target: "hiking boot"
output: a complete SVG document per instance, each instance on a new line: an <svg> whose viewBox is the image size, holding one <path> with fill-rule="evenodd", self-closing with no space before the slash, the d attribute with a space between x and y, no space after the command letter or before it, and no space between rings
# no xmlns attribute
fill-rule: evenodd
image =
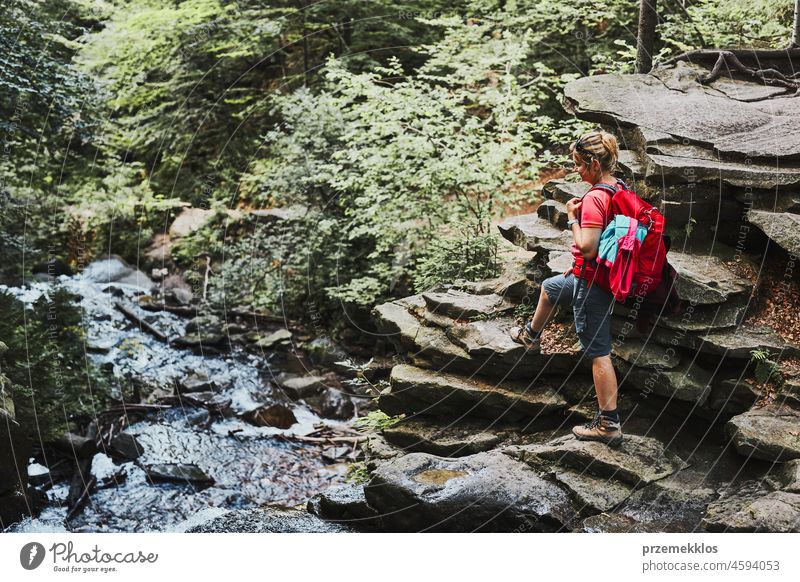
<svg viewBox="0 0 800 582"><path fill-rule="evenodd" d="M512 340L516 343L523 345L528 351L539 352L540 350L541 336L535 337L536 335L532 329L530 321L523 326L513 327L509 331Z"/></svg>
<svg viewBox="0 0 800 582"><path fill-rule="evenodd" d="M578 440L603 442L609 446L614 447L618 446L622 443L623 437L620 424L598 413L592 421L583 425L574 427L572 431L575 436Z"/></svg>

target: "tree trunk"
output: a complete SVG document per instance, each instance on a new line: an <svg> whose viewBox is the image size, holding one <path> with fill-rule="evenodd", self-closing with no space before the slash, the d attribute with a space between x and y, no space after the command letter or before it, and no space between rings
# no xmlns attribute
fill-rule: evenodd
<svg viewBox="0 0 800 582"><path fill-rule="evenodd" d="M796 48L800 47L800 0L795 0L794 20L794 24L790 48Z"/></svg>
<svg viewBox="0 0 800 582"><path fill-rule="evenodd" d="M652 57L655 40L655 32L657 21L656 0L640 0L640 10L638 27L637 48L637 55L635 69L635 73L648 73L652 67Z"/></svg>

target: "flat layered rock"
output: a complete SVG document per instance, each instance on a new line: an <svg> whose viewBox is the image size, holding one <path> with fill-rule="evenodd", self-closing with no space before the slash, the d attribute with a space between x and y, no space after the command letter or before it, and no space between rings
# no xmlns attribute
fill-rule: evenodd
<svg viewBox="0 0 800 582"><path fill-rule="evenodd" d="M542 274L542 280L557 275L562 274L572 267L574 259L571 253L567 251L561 252L553 251L548 254L547 260L544 271Z"/></svg>
<svg viewBox="0 0 800 582"><path fill-rule="evenodd" d="M517 361L524 357L526 350L524 346L513 341L507 330L515 327L515 321L510 318L497 319L471 322L463 325L456 325L447 329L448 338L467 352L470 356L483 358L494 356Z"/></svg>
<svg viewBox="0 0 800 582"><path fill-rule="evenodd" d="M627 180L634 180L645 177L646 171L646 167L640 160L639 155L635 152L628 150L619 150L618 166L623 172Z"/></svg>
<svg viewBox="0 0 800 582"><path fill-rule="evenodd" d="M498 421L532 420L565 410L567 404L563 397L550 387L541 387L526 389L512 382L492 383L405 365L398 365L393 368L390 380L391 387L379 396L379 407L389 414L410 413L458 418L467 414Z"/></svg>
<svg viewBox="0 0 800 582"><path fill-rule="evenodd" d="M646 167L646 177L662 179L676 183L685 182L710 182L721 181L731 186L764 189L793 186L800 183L800 169L765 163L754 163L748 164L741 162L702 159L647 153L642 160Z"/></svg>
<svg viewBox="0 0 800 582"><path fill-rule="evenodd" d="M527 273L532 256L530 252L501 241L503 249L498 252L498 260L501 266L501 273L499 277L478 281L460 281L454 282L455 286L469 293L478 295L491 294L496 294L504 297L521 299L534 293L536 289L536 284L527 277Z"/></svg>
<svg viewBox="0 0 800 582"><path fill-rule="evenodd" d="M774 352L781 352L786 357L798 355L798 348L784 341L771 327L765 325L749 326L740 327L734 330L713 332L694 338L693 344L687 347L697 347L701 352L738 359L751 359L751 351L756 350L768 350Z"/></svg>
<svg viewBox="0 0 800 582"><path fill-rule="evenodd" d="M378 464L370 482L365 488L366 499L383 517L389 531L435 531L458 532L483 531L557 531L570 528L575 516L575 511L566 492L556 484L543 478L529 467L497 451L493 451L456 459L445 459L421 453L413 453Z"/></svg>
<svg viewBox="0 0 800 582"><path fill-rule="evenodd" d="M675 350L661 345L653 341L649 341L633 338L635 339L628 339L624 342L618 345L613 345L613 354L620 358L629 364L638 368L659 369L675 369L680 363L680 358Z"/></svg>
<svg viewBox="0 0 800 582"><path fill-rule="evenodd" d="M584 471L602 478L616 479L635 486L650 483L668 476L685 467L685 463L675 454L665 449L662 443L652 438L626 434L623 442L618 448L612 448L602 443L576 440L571 434L543 444L508 447L502 450L511 456L535 467L543 468L554 464Z"/></svg>
<svg viewBox="0 0 800 582"><path fill-rule="evenodd" d="M709 505L706 516L701 523L708 532L764 532L781 533L800 532L800 494L782 491L765 492L754 486L751 490L740 490L731 492L723 496L720 500Z"/></svg>
<svg viewBox="0 0 800 582"><path fill-rule="evenodd" d="M710 409L731 416L741 414L750 409L763 395L761 387L743 378L724 379L715 384L705 404Z"/></svg>
<svg viewBox="0 0 800 582"><path fill-rule="evenodd" d="M705 403L711 392L713 375L697 365L690 361L670 369L652 368L629 367L620 383L648 394L653 393L668 399L701 405Z"/></svg>
<svg viewBox="0 0 800 582"><path fill-rule="evenodd" d="M668 257L668 261L675 269L677 273L676 288L678 294L681 299L700 305L722 303L734 296L752 292L753 284L749 281L738 276L728 267L722 259L716 256L692 254L670 251Z"/></svg>
<svg viewBox="0 0 800 582"><path fill-rule="evenodd" d="M416 336L422 326L419 320L409 311L407 303L399 301L393 301L376 306L372 312L379 331L397 347L398 351L403 352L414 348Z"/></svg>
<svg viewBox="0 0 800 582"><path fill-rule="evenodd" d="M707 483L708 474L703 471L694 472L690 469L680 471L633 492L616 511L650 531L667 532L688 532L697 530L709 504L717 500L719 495L714 487Z"/></svg>
<svg viewBox="0 0 800 582"><path fill-rule="evenodd" d="M747 217L750 222L755 225L782 248L791 254L796 255L800 255L800 215L791 213L787 213L769 212L761 210L748 210Z"/></svg>
<svg viewBox="0 0 800 582"><path fill-rule="evenodd" d="M796 214L800 212L800 193L796 192L754 191L751 189L736 189L733 194L736 200L750 209L759 211L765 211L775 213L782 213L787 212Z"/></svg>
<svg viewBox="0 0 800 582"><path fill-rule="evenodd" d="M679 332L700 333L706 333L741 326L747 309L747 303L743 300L730 300L725 303L710 305L701 305L693 306L689 303L678 313L659 318L658 325L666 330L671 330ZM656 338L663 343L670 343L675 335L665 331L663 335L664 339Z"/></svg>
<svg viewBox="0 0 800 582"><path fill-rule="evenodd" d="M590 514L612 510L626 500L633 491L632 487L621 482L597 477L589 473L566 469L562 469L553 473L553 478L570 492L578 513L583 514Z"/></svg>
<svg viewBox="0 0 800 582"><path fill-rule="evenodd" d="M422 296L429 311L436 314L443 315L452 319L470 319L485 316L489 317L513 310L513 305L506 301L502 296L495 294L475 295L455 290L449 290L443 293L423 293Z"/></svg>
<svg viewBox="0 0 800 582"><path fill-rule="evenodd" d="M551 180L544 184L542 191L543 196L548 200L552 200L561 204L566 204L566 202L573 198L582 196L588 191L589 187L588 183L582 182L569 182L563 179Z"/></svg>
<svg viewBox="0 0 800 582"><path fill-rule="evenodd" d="M800 139L793 129L796 104L788 103L776 108L774 100L767 102L772 108L732 98L722 89L712 88L707 90L696 81L699 71L683 62L648 74L612 74L583 77L567 84L564 93L567 108L582 119L611 125L640 126L710 146L722 153L761 157L800 157ZM739 95L745 88L738 84ZM730 83L722 87L732 91ZM748 83L754 87L764 84ZM779 101L796 101L794 98Z"/></svg>
<svg viewBox="0 0 800 582"><path fill-rule="evenodd" d="M421 452L446 457L459 457L487 451L495 447L503 440L503 436L494 431L490 431L486 425L477 423L463 424L436 423L417 419L409 419L384 430L383 434L388 442L409 452Z"/></svg>
<svg viewBox="0 0 800 582"><path fill-rule="evenodd" d="M547 221L558 228L563 229L567 229L568 214L565 204L555 200L546 200L541 203L537 209L537 215L541 218Z"/></svg>
<svg viewBox="0 0 800 582"><path fill-rule="evenodd" d="M535 214L526 214L512 217L507 219L497 227L505 239L526 250L538 252L562 251L569 248L572 242L572 236L568 231L557 228Z"/></svg>
<svg viewBox="0 0 800 582"><path fill-rule="evenodd" d="M769 461L785 461L800 458L800 412L787 406L770 405L759 408L755 408L743 414L733 417L726 425L726 432L739 453L746 456Z"/></svg>

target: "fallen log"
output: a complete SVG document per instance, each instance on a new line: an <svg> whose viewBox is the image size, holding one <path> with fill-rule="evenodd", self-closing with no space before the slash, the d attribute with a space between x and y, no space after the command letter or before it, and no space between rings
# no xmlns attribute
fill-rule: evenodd
<svg viewBox="0 0 800 582"><path fill-rule="evenodd" d="M145 321L129 307L121 302L115 302L115 307L134 323L138 325L142 329L155 337L160 341L167 343L167 336L151 324Z"/></svg>

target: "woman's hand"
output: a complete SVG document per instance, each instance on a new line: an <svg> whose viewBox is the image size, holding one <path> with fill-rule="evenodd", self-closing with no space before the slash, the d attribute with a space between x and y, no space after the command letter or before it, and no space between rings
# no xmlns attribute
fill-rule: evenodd
<svg viewBox="0 0 800 582"><path fill-rule="evenodd" d="M569 220L575 220L577 217L577 211L580 207L582 203L581 198L576 197L569 200L566 204L567 212Z"/></svg>

